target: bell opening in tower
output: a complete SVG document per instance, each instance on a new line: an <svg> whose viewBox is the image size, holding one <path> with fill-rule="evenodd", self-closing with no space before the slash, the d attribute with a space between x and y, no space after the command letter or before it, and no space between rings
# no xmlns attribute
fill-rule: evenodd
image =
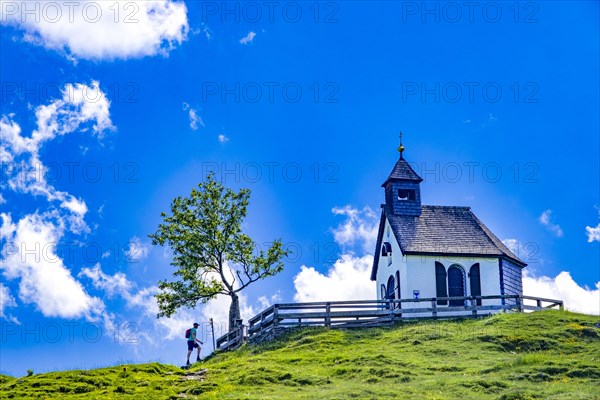
<svg viewBox="0 0 600 400"><path fill-rule="evenodd" d="M405 189L399 189L398 192L398 200L403 201L413 201L416 199L415 190Z"/></svg>

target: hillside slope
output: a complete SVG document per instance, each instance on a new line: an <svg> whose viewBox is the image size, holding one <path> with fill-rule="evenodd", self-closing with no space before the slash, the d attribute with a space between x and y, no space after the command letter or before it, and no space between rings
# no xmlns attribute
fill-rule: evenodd
<svg viewBox="0 0 600 400"><path fill-rule="evenodd" d="M118 366L88 371L69 371L43 374L19 379L4 376L0 377L0 398L69 398L93 399L120 398L173 399L185 398L228 399L379 399L383 398L426 399L600 399L600 329L594 326L600 318L560 311L549 311L530 314L506 314L478 320L452 321L434 321L400 324L390 328L342 331L317 328L292 332L281 340L257 346L246 346L235 352L217 354L192 370L198 375L188 375L177 367L155 364Z"/></svg>

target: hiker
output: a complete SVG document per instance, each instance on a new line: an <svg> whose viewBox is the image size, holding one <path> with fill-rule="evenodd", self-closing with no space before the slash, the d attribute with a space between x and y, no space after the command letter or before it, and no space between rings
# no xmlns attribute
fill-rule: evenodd
<svg viewBox="0 0 600 400"><path fill-rule="evenodd" d="M197 356L196 361L199 362L200 360L200 350L201 352L200 344L203 344L203 342L197 339L197 329L199 325L198 323L194 323L192 328L188 329L186 332L187 344L188 346L187 361L186 365L189 366L190 364L190 356L194 348L197 348Z"/></svg>

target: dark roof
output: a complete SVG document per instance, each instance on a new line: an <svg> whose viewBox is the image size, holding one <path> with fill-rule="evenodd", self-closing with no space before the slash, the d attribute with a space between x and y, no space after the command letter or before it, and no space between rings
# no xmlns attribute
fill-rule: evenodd
<svg viewBox="0 0 600 400"><path fill-rule="evenodd" d="M380 227L371 278L375 280L383 232L383 220L387 217L403 254L458 255L492 257L505 257L522 266L527 265L510 251L473 213L469 207L441 206L422 206L421 216L410 216L394 215L388 207L383 205Z"/></svg>
<svg viewBox="0 0 600 400"><path fill-rule="evenodd" d="M406 180L420 182L423 180L413 169L407 161L402 158L400 158L395 165L393 169L390 174L386 180L382 185L383 187L390 180Z"/></svg>

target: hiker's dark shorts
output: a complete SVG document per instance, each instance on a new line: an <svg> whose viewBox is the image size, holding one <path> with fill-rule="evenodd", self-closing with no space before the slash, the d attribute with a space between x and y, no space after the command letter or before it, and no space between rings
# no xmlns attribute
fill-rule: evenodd
<svg viewBox="0 0 600 400"><path fill-rule="evenodd" d="M194 341L187 341L188 349L189 350L194 350L192 349L196 348L200 347L198 343Z"/></svg>

